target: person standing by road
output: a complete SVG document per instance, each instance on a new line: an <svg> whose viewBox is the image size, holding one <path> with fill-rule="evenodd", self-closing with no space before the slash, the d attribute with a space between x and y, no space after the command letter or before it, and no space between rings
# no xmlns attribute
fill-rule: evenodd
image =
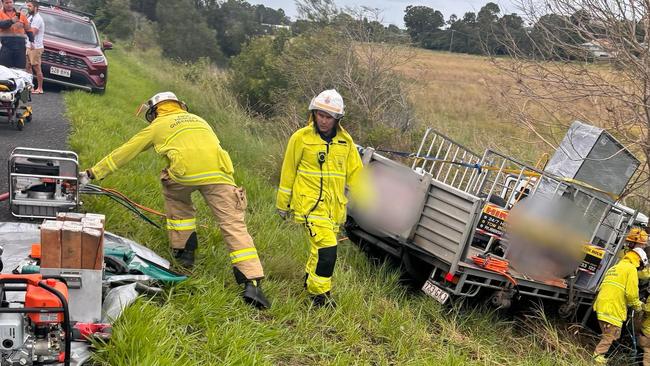
<svg viewBox="0 0 650 366"><path fill-rule="evenodd" d="M279 215L284 219L292 215L295 221L304 225L310 246L309 256L306 266L305 286L315 306L337 306L331 295L332 279L337 257L337 234L340 226L345 222L347 199L345 193L346 184L352 194L356 196L361 190L362 161L351 136L339 123L344 114L344 104L341 95L334 89L322 91L309 105L308 125L295 132L289 140L283 163L276 204Z"/></svg>
<svg viewBox="0 0 650 366"><path fill-rule="evenodd" d="M0 65L12 68L24 69L26 64L26 37L31 43L35 40L28 20L25 15L19 12L15 9L13 0L2 0L2 9L0 12L0 42L2 46L0 49Z"/></svg>
<svg viewBox="0 0 650 366"><path fill-rule="evenodd" d="M43 94L43 75L41 67L41 60L44 49L44 45L43 41L45 29L45 25L43 19L39 13L39 5L37 1L28 1L27 4L28 14L27 18L31 26L31 29L34 35L34 41L29 43L27 50L27 72L36 75L36 81L34 90L31 92L34 94Z"/></svg>
<svg viewBox="0 0 650 366"><path fill-rule="evenodd" d="M217 219L225 242L230 252L230 259L236 281L245 286L242 295L244 301L259 308L267 308L271 306L260 286L260 281L265 275L252 238L248 232L244 219L247 202L245 191L235 185L233 164L227 151L222 148L218 138L209 124L198 116L188 112L186 104L178 99L174 93L162 92L153 96L140 108L149 124L127 142L110 153L91 168L80 174L80 184L85 185L92 179L102 179L127 163L141 152L151 147L168 161L168 167L161 172L161 180L167 218L166 225L175 258L186 267L193 267L198 244L195 211L191 196L194 191L199 191Z"/></svg>

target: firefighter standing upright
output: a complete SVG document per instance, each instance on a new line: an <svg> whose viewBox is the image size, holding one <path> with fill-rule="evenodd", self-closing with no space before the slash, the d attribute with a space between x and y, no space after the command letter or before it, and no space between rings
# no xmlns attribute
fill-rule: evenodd
<svg viewBox="0 0 650 366"><path fill-rule="evenodd" d="M122 166L142 152L151 147L159 154L166 157L170 165L161 174L161 178L167 218L166 223L175 258L186 267L194 266L195 251L198 245L195 212L191 197L192 192L199 191L217 219L224 239L230 252L230 257L237 283L244 284L243 298L247 302L262 309L271 306L258 285L264 274L253 240L247 230L244 217L247 202L244 189L236 186L233 176L233 166L228 153L221 146L218 138L208 123L198 116L188 113L186 105L170 92L164 92L155 95L142 106L141 111L145 111L145 118L150 124L124 144L105 157L101 161L81 175L82 184L90 179L102 179Z"/></svg>
<svg viewBox="0 0 650 366"><path fill-rule="evenodd" d="M361 180L362 162L352 137L342 127L339 122L344 115L344 104L341 95L334 90L326 90L311 100L309 107L308 125L294 133L289 140L282 167L281 177L277 197L276 207L283 218L292 215L295 221L304 225L310 245L309 257L306 266L305 286L316 306L336 306L330 294L334 269L337 256L337 234L340 225L345 222L347 199L345 195L346 184L353 194L361 189Z"/></svg>

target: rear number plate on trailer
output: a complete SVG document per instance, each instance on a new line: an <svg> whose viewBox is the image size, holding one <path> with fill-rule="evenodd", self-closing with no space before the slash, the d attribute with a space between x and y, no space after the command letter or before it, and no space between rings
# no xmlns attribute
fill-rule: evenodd
<svg viewBox="0 0 650 366"><path fill-rule="evenodd" d="M450 295L445 291L439 287L431 280L431 279L427 280L422 288L423 292L436 300L443 305L448 299Z"/></svg>
<svg viewBox="0 0 650 366"><path fill-rule="evenodd" d="M50 72L51 74L65 77L70 77L71 75L71 71L67 69L64 69L52 66L50 69Z"/></svg>

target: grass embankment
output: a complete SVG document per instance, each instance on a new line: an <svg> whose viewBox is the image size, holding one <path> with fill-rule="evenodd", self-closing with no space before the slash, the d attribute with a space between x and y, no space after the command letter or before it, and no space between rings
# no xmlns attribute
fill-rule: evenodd
<svg viewBox="0 0 650 366"><path fill-rule="evenodd" d="M250 203L247 220L267 273L264 288L274 303L272 309L261 313L242 303L217 226L203 202L197 199L200 245L198 263L190 280L167 290L165 295L151 300L141 299L127 309L116 325L111 343L96 352L96 362L106 365L242 365L257 364L280 365L367 364L388 365L574 365L587 363L588 353L551 329L539 333L526 328L517 330L514 324L486 311L445 309L422 295L410 292L399 283L399 272L389 266L373 265L357 247L346 241L341 243L333 291L340 306L335 310L311 309L302 287L303 267L307 254L306 242L299 227L279 221L274 214L275 186L284 142L271 138L272 125L246 117L223 88L220 75L204 70L187 70L167 64L155 55L131 55L119 49L110 53L111 80L104 96L73 92L66 95L67 114L72 122L71 148L80 154L83 167L91 165L146 125L133 115L137 105L158 91L171 89L188 102L190 109L210 121L235 163L237 181L247 188ZM157 174L165 163L149 150L102 182L103 186L116 188L143 204L161 210L163 205ZM109 230L133 239L168 257L166 233L149 226L107 199L85 198L87 211L106 213ZM184 80L198 74L197 84Z"/></svg>

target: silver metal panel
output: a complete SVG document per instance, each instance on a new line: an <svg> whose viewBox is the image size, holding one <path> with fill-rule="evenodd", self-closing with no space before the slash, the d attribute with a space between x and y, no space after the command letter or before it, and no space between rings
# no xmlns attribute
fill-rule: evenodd
<svg viewBox="0 0 650 366"><path fill-rule="evenodd" d="M430 254L441 258L449 263L455 263L462 258L472 234L480 199L440 182L433 180L430 187L421 217L416 226L413 238L413 243Z"/></svg>
<svg viewBox="0 0 650 366"><path fill-rule="evenodd" d="M0 349L5 350L18 349L24 344L24 329L23 314L15 313L0 313Z"/></svg>
<svg viewBox="0 0 650 366"><path fill-rule="evenodd" d="M60 276L66 279L68 286L70 316L72 321L87 322L96 323L101 321L102 315L102 270L76 269L54 268L41 268L41 274L45 276Z"/></svg>

